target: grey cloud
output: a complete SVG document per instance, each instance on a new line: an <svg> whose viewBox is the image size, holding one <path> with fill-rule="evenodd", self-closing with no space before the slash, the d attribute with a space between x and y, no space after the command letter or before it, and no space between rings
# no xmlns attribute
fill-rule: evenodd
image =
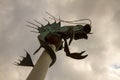
<svg viewBox="0 0 120 80"><path fill-rule="evenodd" d="M0 7L1 13L0 12L2 19L0 19L0 42L1 40L0 47L0 65L2 65L0 68L0 75L1 73L0 79L5 80L9 79L14 80L21 80L25 79L27 75L25 76L17 77L16 78L11 75L9 77L8 73L11 74L18 74L18 76L21 76L20 75L19 71L22 73L23 71L23 75L27 73L25 71L24 73L24 68L20 67L16 68L21 70L16 71L13 66L14 65L11 66L12 62L16 61L17 60L19 56L25 55L24 48L28 50L31 54L39 45L37 38L36 40L37 34L29 33L30 29L24 27L25 24L28 24L24 21L28 20L32 21L32 19L39 19L44 17L45 15L45 11L47 11L53 14L55 14L55 16L60 16L64 19L66 19L69 17L73 18L69 15L73 15L78 18L76 19L85 18L91 18L93 22L92 25L92 30L93 34L89 35L89 39L88 40L84 40L74 41L73 42L71 46L71 50L76 48L75 52L76 51L79 52L83 50L86 50L86 54L90 54L89 55L85 60L76 61L76 63L80 63L78 64L73 64L74 60L71 59L65 56L65 52L61 51L57 53L57 61L53 67L49 69L46 79L47 80L110 80L107 75L106 62L108 58L110 57L105 55L110 53L104 53L107 51L107 47L108 47L106 43L107 37L111 32L117 35L117 37L113 43L116 44L112 46L118 45L116 48L119 48L119 12L120 10L118 6L119 6L119 1L115 0L116 1L110 0L101 1L93 0L79 0L81 1L75 0L63 0L59 1L53 0L39 0L41 1L36 0L32 1L32 0L28 1L28 0L24 1L22 0L10 1L6 0L2 2L2 7L4 7L3 9L1 8ZM111 26L103 23L103 20L105 20L106 16L112 16L113 16L110 21L105 21L110 23L114 22L117 26L108 28ZM79 71L74 68L74 65L78 65L80 67ZM90 72L87 67L87 66L87 62L91 69ZM84 64L85 68L82 68L82 61L86 64ZM109 12L114 12L110 15L109 14ZM104 25L100 26L102 24L105 24ZM4 76L7 75L7 77ZM116 80L118 80L117 77ZM114 30L113 32L111 31ZM29 71L31 70L30 68Z"/></svg>
<svg viewBox="0 0 120 80"><path fill-rule="evenodd" d="M115 1L113 4L113 7L112 7L114 14L115 12L113 19L113 20L115 23L114 28L115 32L117 35L115 36L117 36L115 40L114 39L114 44L116 47L120 47L120 43L119 38L120 40L120 35L117 34L119 34L120 26L119 28L120 15L120 8L117 6L119 6L119 2Z"/></svg>

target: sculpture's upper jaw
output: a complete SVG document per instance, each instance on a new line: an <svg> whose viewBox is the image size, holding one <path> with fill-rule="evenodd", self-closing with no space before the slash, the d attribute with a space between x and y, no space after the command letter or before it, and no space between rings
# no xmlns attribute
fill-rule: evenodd
<svg viewBox="0 0 120 80"><path fill-rule="evenodd" d="M82 39L88 39L88 35L86 34L92 34L90 33L91 29L91 26L88 24L87 24L83 26L81 25L76 25L76 29L74 34L74 38L75 40Z"/></svg>

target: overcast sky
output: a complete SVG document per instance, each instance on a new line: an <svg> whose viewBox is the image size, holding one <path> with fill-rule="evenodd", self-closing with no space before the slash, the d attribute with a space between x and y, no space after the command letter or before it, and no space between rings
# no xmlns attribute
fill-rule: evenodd
<svg viewBox="0 0 120 80"><path fill-rule="evenodd" d="M92 30L93 34L91 35L87 35L89 36L88 40L83 40L73 41L72 46L71 44L70 48L73 53L74 51L79 52L85 50L86 50L86 54L90 55L86 59L82 60L75 60L65 56L65 53L62 51L57 52L57 60L55 64L50 68L46 76L46 80L120 80L120 47L120 0L0 0L0 80L25 80L26 78L29 74L32 68L20 67L15 66L14 63L18 59L20 59L19 56L25 56L24 48L25 49L32 55L32 54L39 45L37 38L37 34L30 32L31 29L24 26L24 25L29 24L25 21L33 21L33 19L35 19L46 25L46 22L42 19L44 18L48 19L52 22L54 22L48 18L48 16L45 12L47 11L57 17L61 16L60 17L65 20L72 20L86 18L90 18L92 21ZM32 56L32 58L35 63L40 55L41 54L36 54L38 55Z"/></svg>

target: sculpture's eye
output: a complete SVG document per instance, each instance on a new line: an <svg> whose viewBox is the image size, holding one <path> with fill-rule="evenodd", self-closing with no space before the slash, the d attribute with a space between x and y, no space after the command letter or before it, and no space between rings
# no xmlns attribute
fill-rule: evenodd
<svg viewBox="0 0 120 80"><path fill-rule="evenodd" d="M87 24L83 27L83 31L87 32L85 33L90 33L91 29L90 25L88 24Z"/></svg>

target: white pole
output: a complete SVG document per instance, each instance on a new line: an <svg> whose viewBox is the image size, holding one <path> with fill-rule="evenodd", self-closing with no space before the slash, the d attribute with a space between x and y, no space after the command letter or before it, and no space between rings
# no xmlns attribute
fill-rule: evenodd
<svg viewBox="0 0 120 80"><path fill-rule="evenodd" d="M32 70L26 80L44 80L49 67L52 61L52 60L50 56L46 50L45 49L40 57ZM55 46L54 45L50 45L50 46L53 50L55 53Z"/></svg>

